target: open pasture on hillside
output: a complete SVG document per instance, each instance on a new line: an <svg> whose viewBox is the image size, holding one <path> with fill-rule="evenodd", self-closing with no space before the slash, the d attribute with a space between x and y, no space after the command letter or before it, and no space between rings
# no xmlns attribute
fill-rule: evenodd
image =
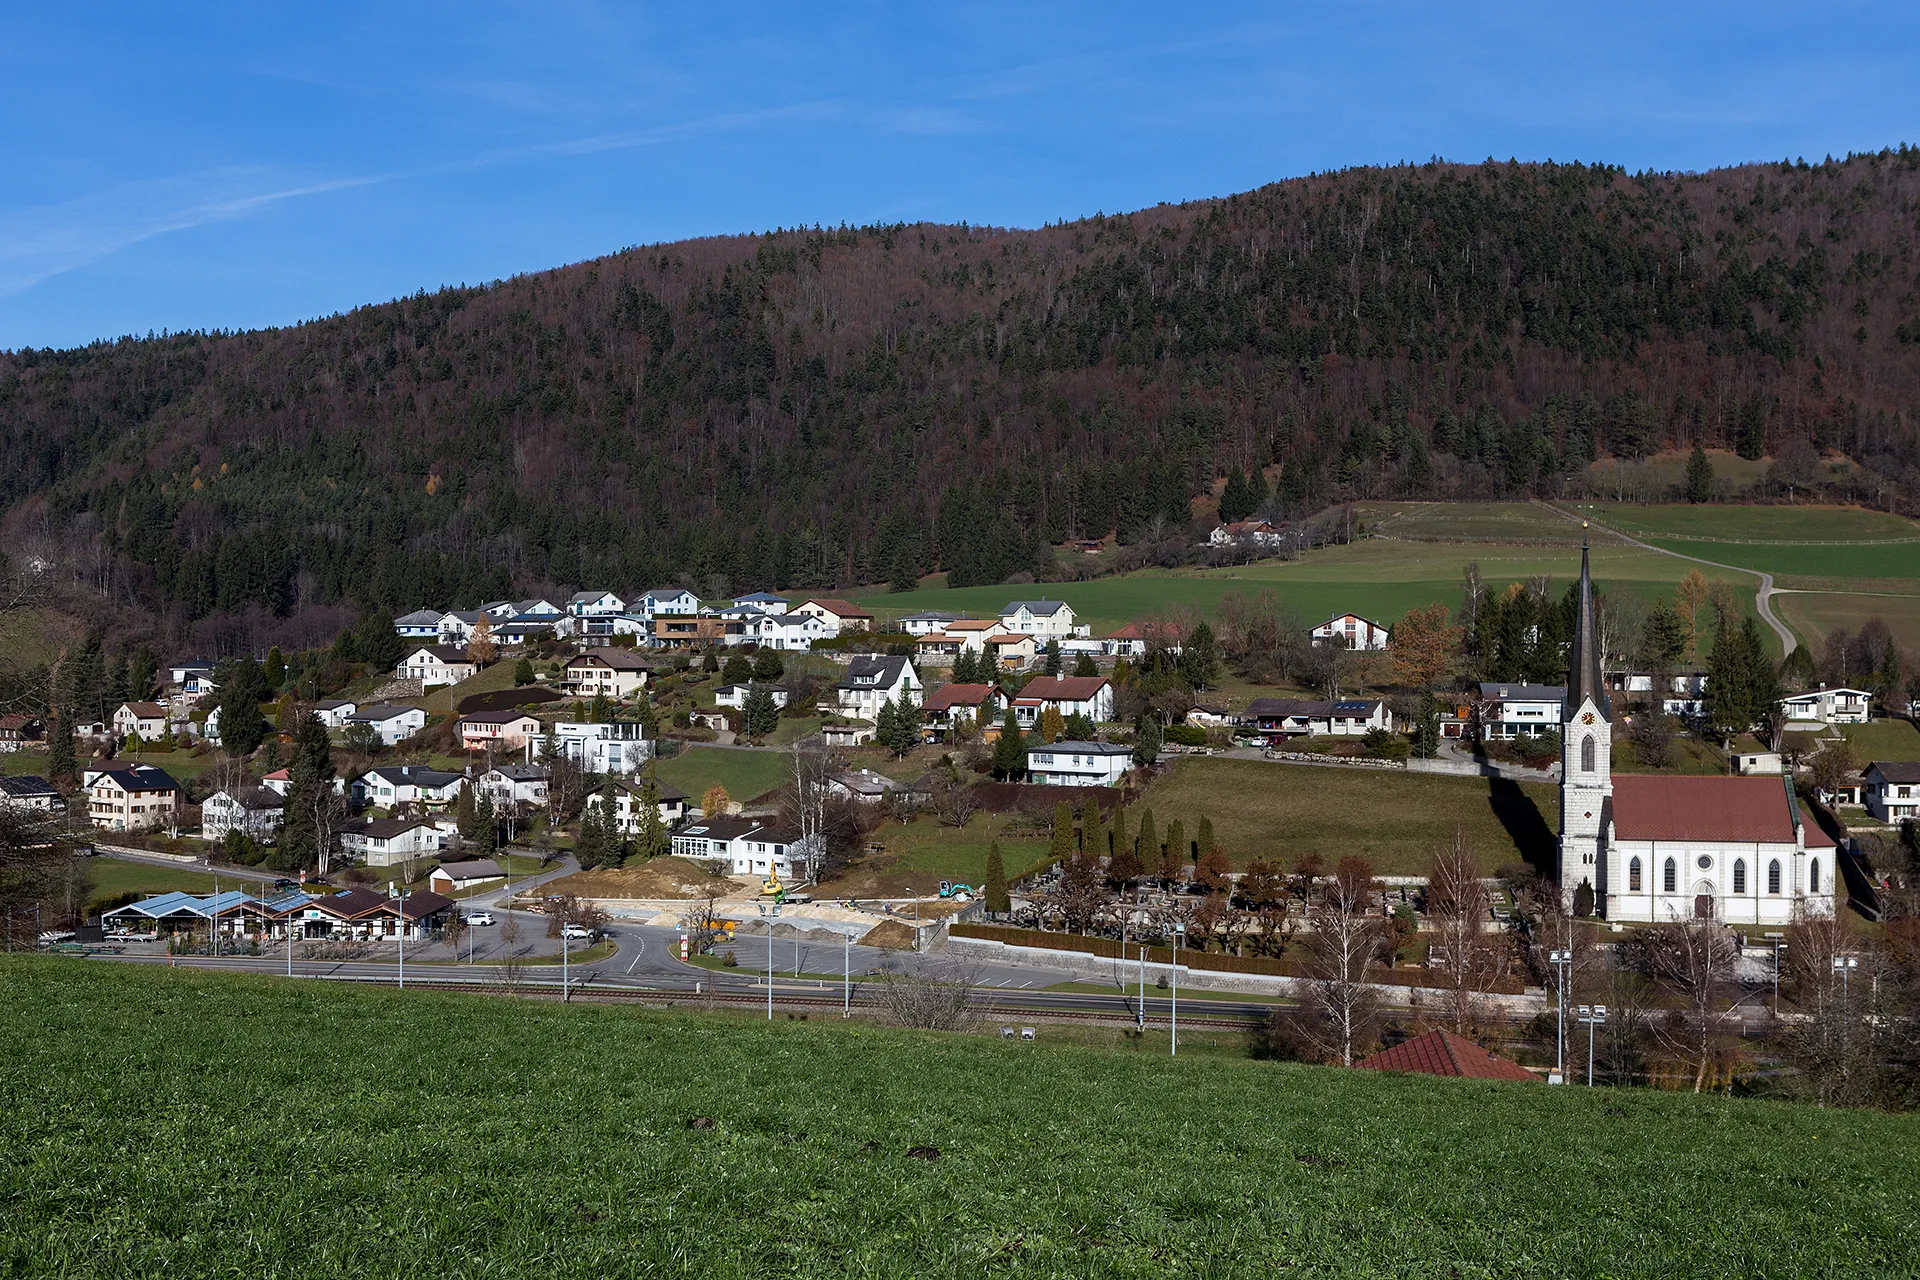
<svg viewBox="0 0 1920 1280"><path fill-rule="evenodd" d="M1876 1276L1909 1274L1920 1203L1920 1119L1678 1094L1447 1080L1055 1044L1045 1024L1036 1043L854 1026L500 1000L44 958L0 960L0 1144L0 1259L9 1275L665 1277L1060 1275Z"/></svg>
<svg viewBox="0 0 1920 1280"><path fill-rule="evenodd" d="M1217 840L1239 868L1256 859L1279 860L1290 870L1307 854L1318 854L1328 868L1350 854L1366 858L1379 875L1426 875L1434 851L1450 843L1457 828L1463 831L1485 871L1522 860L1544 868L1557 846L1558 796L1553 785L1347 767L1316 766L1241 759L1187 758L1146 790L1128 820L1137 825L1141 807L1151 807L1162 836L1171 820L1181 820L1190 839L1203 816L1211 818Z"/></svg>
<svg viewBox="0 0 1920 1280"><path fill-rule="evenodd" d="M1816 657L1823 652L1824 638L1837 627L1854 634L1869 618L1881 618L1905 646L1920 646L1920 582L1915 582L1910 593L1879 592L1865 593L1790 590L1774 597L1774 609L1808 643Z"/></svg>
<svg viewBox="0 0 1920 1280"><path fill-rule="evenodd" d="M677 755L655 765L659 779L685 791L691 804L698 805L706 790L715 785L723 786L732 800L745 803L782 785L788 765L787 757L781 753L697 746L684 749Z"/></svg>
<svg viewBox="0 0 1920 1280"><path fill-rule="evenodd" d="M1887 513L1847 507L1807 507L1799 506L1578 504L1572 508L1650 543L1686 555L1723 564L1799 578L1852 579L1920 579L1920 523Z"/></svg>

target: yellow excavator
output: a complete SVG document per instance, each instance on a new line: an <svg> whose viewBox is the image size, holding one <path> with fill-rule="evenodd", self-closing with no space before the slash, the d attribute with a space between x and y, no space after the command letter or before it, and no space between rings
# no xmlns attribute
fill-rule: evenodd
<svg viewBox="0 0 1920 1280"><path fill-rule="evenodd" d="M775 874L770 874L763 883L760 896L774 899L777 902L785 902L785 889Z"/></svg>

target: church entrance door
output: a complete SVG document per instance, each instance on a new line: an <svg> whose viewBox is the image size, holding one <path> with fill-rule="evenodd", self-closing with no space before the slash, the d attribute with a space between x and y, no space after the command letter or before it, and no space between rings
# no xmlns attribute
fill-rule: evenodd
<svg viewBox="0 0 1920 1280"><path fill-rule="evenodd" d="M1694 918L1702 920L1710 920L1715 918L1715 900L1709 886L1703 884L1696 887L1694 902Z"/></svg>

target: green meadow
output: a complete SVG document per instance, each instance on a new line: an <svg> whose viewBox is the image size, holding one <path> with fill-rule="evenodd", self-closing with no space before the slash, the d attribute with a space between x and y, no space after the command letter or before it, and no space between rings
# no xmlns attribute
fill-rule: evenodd
<svg viewBox="0 0 1920 1280"><path fill-rule="evenodd" d="M1436 1079L1082 1045L1043 1022L1037 1043L842 1024L502 1000L60 959L0 959L0 1145L0 1272L11 1276L582 1277L1276 1276L1910 1276L1920 1205L1920 1119L1715 1096Z"/></svg>

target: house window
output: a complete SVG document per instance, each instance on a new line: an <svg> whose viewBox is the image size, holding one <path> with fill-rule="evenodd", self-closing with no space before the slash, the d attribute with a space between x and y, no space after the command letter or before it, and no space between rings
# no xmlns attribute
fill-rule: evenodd
<svg viewBox="0 0 1920 1280"><path fill-rule="evenodd" d="M1581 744L1581 771L1590 773L1595 771L1596 766L1595 759L1596 749L1593 735L1589 734L1583 737Z"/></svg>
<svg viewBox="0 0 1920 1280"><path fill-rule="evenodd" d="M1781 891L1781 865L1778 859L1774 859L1769 862L1767 877L1767 893L1777 896Z"/></svg>
<svg viewBox="0 0 1920 1280"><path fill-rule="evenodd" d="M1663 887L1663 892L1670 893L1677 892L1677 868L1675 860L1670 857L1664 860L1662 881Z"/></svg>
<svg viewBox="0 0 1920 1280"><path fill-rule="evenodd" d="M1733 893L1738 894L1744 894L1746 890L1746 868L1744 859L1736 859L1733 868L1732 879Z"/></svg>
<svg viewBox="0 0 1920 1280"><path fill-rule="evenodd" d="M1820 864L1817 858L1810 861L1809 872L1809 893L1820 893Z"/></svg>
<svg viewBox="0 0 1920 1280"><path fill-rule="evenodd" d="M1639 892L1642 888L1642 865L1640 857L1636 856L1630 860L1628 871L1629 885L1629 892Z"/></svg>

